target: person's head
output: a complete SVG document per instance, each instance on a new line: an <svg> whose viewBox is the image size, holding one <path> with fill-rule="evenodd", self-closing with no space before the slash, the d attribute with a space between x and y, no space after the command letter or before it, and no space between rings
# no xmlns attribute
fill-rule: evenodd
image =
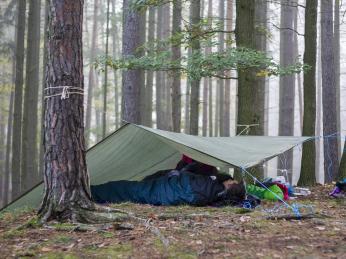
<svg viewBox="0 0 346 259"><path fill-rule="evenodd" d="M243 182L238 183L236 180L229 179L229 180L224 181L223 184L225 188L225 192L226 194L225 198L228 200L235 201L235 202L240 201L245 199L246 195L246 190L245 186Z"/></svg>

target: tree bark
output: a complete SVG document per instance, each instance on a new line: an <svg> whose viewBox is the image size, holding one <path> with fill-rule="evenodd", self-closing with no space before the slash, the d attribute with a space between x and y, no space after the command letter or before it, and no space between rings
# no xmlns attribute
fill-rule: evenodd
<svg viewBox="0 0 346 259"><path fill-rule="evenodd" d="M122 117L124 121L135 123L139 123L141 118L140 111L140 88L139 88L141 84L140 79L140 70L136 69L137 70L129 70L123 72L122 84L122 97L123 95L122 104ZM122 53L124 58L127 58L131 56L138 56L137 49L140 45L140 16L138 12L132 6L135 0L123 0L123 38Z"/></svg>
<svg viewBox="0 0 346 259"><path fill-rule="evenodd" d="M172 113L173 131L180 132L181 128L181 74L179 70L172 71ZM179 37L175 37L181 33L182 11L182 0L177 0L173 2L173 10L172 33L172 37L176 39L172 45L172 62L178 63L181 57L181 42Z"/></svg>
<svg viewBox="0 0 346 259"><path fill-rule="evenodd" d="M120 55L120 51L117 51L117 47L120 43L118 33L118 27L116 23L117 23L115 18L116 16L116 11L115 5L116 7L116 1L112 0L112 17L113 15L112 24L112 45L113 57L116 57ZM113 70L114 80L115 102L114 100L115 116L115 128L118 129L120 125L120 115L119 102L120 94L119 87L118 72L117 70Z"/></svg>
<svg viewBox="0 0 346 259"><path fill-rule="evenodd" d="M324 143L324 162L325 182L329 183L337 179L338 167L338 146L336 137L327 137L332 134L336 134L337 130L336 100L335 74L334 67L335 65L334 60L333 41L330 39L333 39L333 2L330 0L321 0L321 45L322 51L321 55L322 63L322 94L323 116L323 135L325 136Z"/></svg>
<svg viewBox="0 0 346 259"><path fill-rule="evenodd" d="M95 62L96 54L97 37L98 29L98 19L97 19L99 7L99 0L94 0L94 4L93 11L94 9L93 18L93 26L91 40L90 57L89 64L88 85L87 103L86 108L86 127L85 125L86 133L86 143L87 147L90 139L91 127L92 108L93 94L96 83L95 76L95 70L93 64L94 60Z"/></svg>
<svg viewBox="0 0 346 259"><path fill-rule="evenodd" d="M149 126L147 127L152 127L152 123L153 103L153 83L154 75L153 71L147 71L146 87L145 96L145 120L144 125ZM148 26L148 40L149 44L154 44L155 36L155 20L156 8L154 7L150 7L149 10L148 21L149 19ZM150 49L148 54L152 54Z"/></svg>
<svg viewBox="0 0 346 259"><path fill-rule="evenodd" d="M334 32L333 36L334 52L334 62L335 80L336 96L337 126L337 130L340 135L342 130L341 125L341 113L340 100L341 96L340 81L340 0L335 0L334 3ZM338 145L338 156L339 162L342 154L341 151L342 139L338 137L337 141Z"/></svg>
<svg viewBox="0 0 346 259"><path fill-rule="evenodd" d="M140 85L137 87L139 87L140 95L140 108L141 114L140 123L143 125L146 117L145 111L146 112L145 106L146 96L145 98L146 91L145 86L146 88L146 81L145 83L146 75L146 71L142 68L139 73L140 79L139 78ZM147 22L146 24L147 17L147 13L146 9L140 12L139 17L140 21L139 26L140 26L139 31L140 35L139 36L140 40L139 44L140 50L138 50L138 56L140 57L145 55L144 48L140 48L146 43L146 34Z"/></svg>
<svg viewBox="0 0 346 259"><path fill-rule="evenodd" d="M224 131L224 136L230 136L230 114L231 108L230 104L231 100L231 80L226 78L225 83L225 101L224 108L225 112L224 113L224 123L223 121L224 128L223 133ZM227 16L226 25L226 30L229 32L232 31L233 25L233 2L232 0L228 0L227 3L227 11L226 18ZM232 45L232 35L233 34L229 33L227 34L227 38L226 47L231 49ZM231 71L227 71L227 76L231 76Z"/></svg>
<svg viewBox="0 0 346 259"><path fill-rule="evenodd" d="M316 56L317 34L317 1L307 1L305 11L305 32L304 36L305 40L304 63L310 65L311 68L304 73L304 105L303 128L303 136L312 136L315 134L316 112ZM301 172L298 185L313 185L316 183L315 170L315 144L312 140L303 144L302 160L301 167Z"/></svg>
<svg viewBox="0 0 346 259"><path fill-rule="evenodd" d="M295 87L295 79L294 75L289 75L285 76L280 76L279 107L279 136L292 136L294 133L294 109ZM298 8L293 5L291 0L281 0L281 18L280 27L282 28L280 31L280 66L285 67L294 63L294 31L286 28L294 28L293 22L294 20L294 8ZM291 181L292 177L293 155L293 151L288 151L283 162L284 163L279 163L279 169L286 169L290 170L289 181Z"/></svg>
<svg viewBox="0 0 346 259"><path fill-rule="evenodd" d="M191 80L191 85L190 108L190 134L194 135L198 135L199 125L198 127L199 115L199 96L200 82L200 78ZM191 0L190 13L192 35L198 34L200 24L201 16L200 12L201 8L201 4L200 0ZM192 58L200 53L200 42L198 37L194 37L191 43Z"/></svg>
<svg viewBox="0 0 346 259"><path fill-rule="evenodd" d="M219 132L220 130L219 135L221 136L225 136L224 131L224 111L225 113L224 104L224 97L225 93L224 80L222 79L218 79L218 90L219 98L218 96L219 104ZM225 1L223 0L219 0L219 25L221 30L224 31L225 23L224 25L225 15L225 5L224 7ZM221 52L220 53L224 52L224 46L225 42L224 37L226 36L222 32L218 34L218 52ZM221 76L224 74L224 71L219 72Z"/></svg>
<svg viewBox="0 0 346 259"><path fill-rule="evenodd" d="M38 171L37 164L38 166L37 137L38 107L39 74L40 40L40 14L41 0L31 0L29 3L28 29L27 44L26 73L23 117L22 140L22 167L21 171L22 175L21 188L22 191L26 191L35 185L38 181Z"/></svg>
<svg viewBox="0 0 346 259"><path fill-rule="evenodd" d="M70 94L69 98L63 100L61 86L74 86L73 92L83 92L84 87L83 78L82 39L83 0L76 1L58 0L49 0L48 50L46 76L46 85L45 116L45 156L44 179L45 186L44 197L39 213L43 220L55 219L62 220L85 221L84 215L81 210L94 208L90 198L89 182L85 157L85 150L83 116L83 94Z"/></svg>
<svg viewBox="0 0 346 259"><path fill-rule="evenodd" d="M108 66L106 62L105 67L104 75L103 94L103 104L102 123L102 137L105 138L107 134L107 110L108 82ZM107 0L106 22L106 40L105 53L106 57L108 57L109 51L109 26L110 6L110 0Z"/></svg>
<svg viewBox="0 0 346 259"><path fill-rule="evenodd" d="M12 161L11 165L12 169L12 199L16 198L20 195L21 189L20 190L21 160L21 146L22 132L21 134L22 126L22 113L23 91L23 85L24 77L23 79L24 59L24 42L25 28L26 6L26 0L21 0L23 1L18 1L17 10L17 16L16 27L17 27L15 52L16 57L15 82L14 110L13 117L13 124L12 147Z"/></svg>
<svg viewBox="0 0 346 259"><path fill-rule="evenodd" d="M164 81L163 72L161 71L156 71L156 120L156 124L158 129L164 129L164 108L163 101ZM157 14L156 39L159 45L162 38L163 36L163 6L159 6L157 10ZM162 50L160 46L158 48L159 52L160 51Z"/></svg>

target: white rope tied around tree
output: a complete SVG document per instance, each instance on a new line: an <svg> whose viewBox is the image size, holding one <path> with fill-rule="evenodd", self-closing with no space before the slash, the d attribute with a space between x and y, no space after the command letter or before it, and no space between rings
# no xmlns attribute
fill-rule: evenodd
<svg viewBox="0 0 346 259"><path fill-rule="evenodd" d="M61 100L64 100L69 98L71 94L75 94L84 95L84 91L82 88L70 86L56 86L54 87L48 87L44 89L46 91L52 89L62 89L62 92L57 94L49 95L45 96L45 99L51 98L52 97L61 96ZM75 91L69 91L71 90L77 90Z"/></svg>

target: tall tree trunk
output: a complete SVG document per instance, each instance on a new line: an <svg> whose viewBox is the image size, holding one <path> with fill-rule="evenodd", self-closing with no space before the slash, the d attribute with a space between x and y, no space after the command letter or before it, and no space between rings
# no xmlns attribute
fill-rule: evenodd
<svg viewBox="0 0 346 259"><path fill-rule="evenodd" d="M280 79L279 104L279 136L292 136L294 133L294 108L295 86L295 79L294 75L290 75L286 76L281 76ZM294 8L298 8L293 6L291 0L281 0L281 18L280 27L282 28L280 31L280 65L284 67L290 65L294 63L294 37L292 28L294 28ZM283 162L278 167L290 170L289 181L291 181L292 177L293 155L293 151L288 151Z"/></svg>
<svg viewBox="0 0 346 259"><path fill-rule="evenodd" d="M260 97L259 93L263 93L264 91L254 88L257 79L253 69L247 69L243 70L238 70L238 124L242 125L259 124L259 126L253 127L251 128L250 135L263 135L263 123L262 116L264 107L264 103L262 109L258 108L262 105L258 104ZM255 49L255 0L242 0L244 1L236 0L236 42L238 47L243 47ZM241 133L242 127L237 127L237 133Z"/></svg>
<svg viewBox="0 0 346 259"><path fill-rule="evenodd" d="M323 113L323 133L325 137L329 135L337 133L336 97L335 78L334 64L335 66L334 60L333 41L330 39L333 39L333 2L330 0L323 0L321 3L321 45L322 51L321 55L322 63L322 91ZM337 179L338 167L338 150L337 137L324 138L324 162L325 182L329 183L332 181Z"/></svg>
<svg viewBox="0 0 346 259"><path fill-rule="evenodd" d="M14 102L13 125L12 148L12 161L11 165L12 169L12 199L18 197L21 191L20 187L21 165L21 146L22 132L21 134L22 126L22 113L23 91L23 85L24 77L23 79L24 63L24 39L25 33L26 1L22 0L18 1L17 10L17 14L16 29L17 27L15 52L16 57L15 90Z"/></svg>
<svg viewBox="0 0 346 259"><path fill-rule="evenodd" d="M10 188L11 166L10 159L11 161L11 149L12 151L11 144L12 139L13 123L13 114L14 96L14 92L12 87L10 95L9 108L7 124L6 148L5 166L5 170L4 183L5 183L3 191L4 191L4 197L3 195L4 204L8 203L10 199L10 194L9 192ZM15 52L13 53L12 72L12 80L13 86L15 83L15 70L16 66L15 61ZM16 28L16 32L17 34L17 30Z"/></svg>
<svg viewBox="0 0 346 259"><path fill-rule="evenodd" d="M207 79L208 81L207 85L208 89L208 122L209 132L209 136L213 136L213 93L212 78L209 78ZM208 0L208 25L210 26L212 25L213 11L213 2L212 0ZM207 46L206 49L206 53L211 53L211 46Z"/></svg>
<svg viewBox="0 0 346 259"><path fill-rule="evenodd" d="M102 137L105 138L107 134L107 100L108 92L107 94L108 88L108 66L106 62L105 67L104 75L103 94L103 104L102 123ZM107 0L106 22L106 40L105 53L106 57L108 57L109 51L109 26L110 6L110 0Z"/></svg>
<svg viewBox="0 0 346 259"><path fill-rule="evenodd" d="M164 81L163 72L161 71L157 71L156 74L156 124L158 129L164 129L164 110L163 101ZM163 6L159 6L157 10L157 14L156 39L159 45L162 39L163 33L163 20L164 22L163 13ZM162 50L160 45L157 49Z"/></svg>
<svg viewBox="0 0 346 259"><path fill-rule="evenodd" d="M154 75L153 71L147 71L146 87L145 96L145 120L144 125L149 126L147 127L152 127L152 123L153 103L153 83ZM153 44L155 39L155 19L156 9L155 7L151 7L149 8L148 27L148 40L149 44ZM149 49L148 54L150 55L152 54Z"/></svg>
<svg viewBox="0 0 346 259"><path fill-rule="evenodd" d="M218 79L218 84L219 92L218 90L219 98L218 96L219 104L219 124L220 136L224 136L224 96L225 92L224 85L224 79ZM225 1L223 0L219 0L219 21L220 31L224 31L225 10ZM222 53L223 51L224 53L224 41L225 43L224 36L225 36L223 32L222 32L218 34L218 52ZM225 71L220 71L220 75L222 76L224 72Z"/></svg>
<svg viewBox="0 0 346 259"><path fill-rule="evenodd" d="M31 0L29 4L28 31L27 42L26 73L24 103L23 121L22 138L22 170L21 168L22 175L21 190L26 191L37 183L38 179L37 178L38 165L37 138L38 105L39 75L39 67L40 35L40 12L41 0Z"/></svg>
<svg viewBox="0 0 346 259"><path fill-rule="evenodd" d="M186 86L185 103L185 109L184 124L185 122L184 129L184 133L187 134L190 132L190 93L191 91L190 80L187 80Z"/></svg>
<svg viewBox="0 0 346 259"><path fill-rule="evenodd" d="M139 123L141 118L140 111L140 85L141 71L136 69L137 70L129 70L123 72L122 84L122 97L123 95L122 104L122 116L123 120L134 123ZM124 58L132 56L138 56L137 49L140 45L140 15L138 11L133 8L134 0L123 0L123 38L122 53Z"/></svg>
<svg viewBox="0 0 346 259"><path fill-rule="evenodd" d="M181 128L181 74L179 70L172 71L172 113L173 131L180 132ZM172 62L176 62L176 64L180 60L181 56L181 42L179 37L177 37L181 32L182 10L182 0L177 0L173 2L173 10L172 33L172 37L177 38L172 45Z"/></svg>
<svg viewBox="0 0 346 259"><path fill-rule="evenodd" d="M41 179L43 178L44 158L44 142L43 144L44 138L44 110L43 112L44 96L45 92L44 88L45 80L46 68L45 64L47 63L47 36L48 22L48 18L49 6L47 1L45 1L45 10L44 31L44 35L43 33L44 40L43 61L43 69L41 87L42 87L41 106L41 116L40 121L41 119L40 130L40 139L39 144L40 142L39 151L39 155L38 178Z"/></svg>
<svg viewBox="0 0 346 259"><path fill-rule="evenodd" d="M5 141L6 137L5 128L5 121L4 111L2 110L0 110L0 188L1 186L0 195L0 204L2 207L5 203L3 196L4 198L5 180L5 172L4 168L5 156ZM0 96L0 99L1 103L4 103L4 96Z"/></svg>
<svg viewBox="0 0 346 259"><path fill-rule="evenodd" d="M307 1L305 11L305 32L304 36L305 40L304 63L310 65L311 68L304 74L304 105L303 128L303 136L312 136L315 134L316 112L316 57L317 31L317 1ZM312 140L303 144L303 150L300 177L298 183L300 185L313 185L316 183L315 170L315 144Z"/></svg>
<svg viewBox="0 0 346 259"><path fill-rule="evenodd" d="M190 108L190 134L194 135L198 135L198 131L199 129L198 125L199 117L199 96L200 82L200 78L191 80L191 85ZM200 0L191 0L190 13L192 35L198 34L199 30L201 17L200 12L201 8L201 4ZM200 42L198 37L194 37L191 43L192 58L200 53Z"/></svg>
<svg viewBox="0 0 346 259"><path fill-rule="evenodd" d="M230 79L226 79L225 84L225 93L224 120L223 124L224 126L224 136L230 136L230 112L231 108L230 104L231 98L231 81ZM229 32L232 31L233 23L233 0L227 0L227 11L226 18L227 16L226 25L226 30ZM226 47L231 49L232 45L232 35L233 34L229 33L227 34L227 38ZM226 71L227 76L231 76L231 71Z"/></svg>
<svg viewBox="0 0 346 259"><path fill-rule="evenodd" d="M61 86L74 86L74 92L83 92L84 86L83 80L82 37L83 1L49 0L49 16L48 51L46 77L46 88L48 88L45 104L45 160L44 177L45 189L43 202L39 212L43 220L56 219L61 220L86 221L80 210L92 208L93 204L90 198L89 182L85 157L85 150L83 116L83 94L72 94L66 99L61 98L62 91ZM59 94L53 97L49 95Z"/></svg>
<svg viewBox="0 0 346 259"><path fill-rule="evenodd" d="M341 92L340 85L340 0L335 0L334 3L334 32L333 36L334 52L334 65L335 77L336 99L337 131L341 135L342 128L341 127L341 112L340 101L341 95L340 90ZM338 158L340 161L341 157L341 149L342 141L339 137L337 141L338 145Z"/></svg>
<svg viewBox="0 0 346 259"><path fill-rule="evenodd" d="M87 146L90 139L91 128L92 108L93 94L96 83L95 76L95 70L93 64L95 60L96 56L97 36L98 32L98 19L97 19L99 7L99 0L94 0L94 4L93 11L94 9L93 18L93 26L91 40L90 58L89 63L88 85L87 103L86 108L86 127L85 125L86 133L86 142Z"/></svg>
<svg viewBox="0 0 346 259"><path fill-rule="evenodd" d="M145 88L146 84L145 80L146 78L146 73L144 69L141 69L139 73L140 75L140 80L139 78L140 85L138 86L140 91L140 108L141 114L140 123L143 125L146 117L146 111L145 106L146 98L145 94L146 94ZM140 20L139 27L140 25L139 31L140 35L139 36L140 40L139 45L141 47L146 43L146 34L147 22L146 24L147 17L147 13L146 9L141 11L139 15L140 16ZM145 55L144 48L141 48L138 51L138 56L140 57Z"/></svg>
<svg viewBox="0 0 346 259"><path fill-rule="evenodd" d="M118 33L118 27L116 23L117 23L115 18L116 16L116 1L112 0L112 47L113 57L118 57L116 56L121 54L117 52L117 44L119 45L120 43ZM120 118L119 99L120 95L119 88L118 71L117 70L113 70L114 82L115 99L114 103L115 113L115 128L118 129L120 125Z"/></svg>

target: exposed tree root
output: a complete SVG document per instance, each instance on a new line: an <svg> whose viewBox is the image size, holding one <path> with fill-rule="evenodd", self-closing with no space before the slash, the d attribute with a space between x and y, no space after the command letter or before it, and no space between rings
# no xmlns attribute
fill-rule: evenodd
<svg viewBox="0 0 346 259"><path fill-rule="evenodd" d="M134 213L105 206L101 206L93 203L93 206L89 208L82 208L79 206L71 207L59 214L55 214L54 218L60 221L66 221L71 223L71 225L63 226L56 226L46 223L52 218L52 210L50 205L45 213L40 213L40 221L46 228L69 231L103 231L112 227L115 229L134 229L130 224L118 224L127 221L133 221L143 225L151 232L159 238L165 247L169 247L169 240L165 238L157 227L153 226L151 220L141 218L135 215Z"/></svg>

